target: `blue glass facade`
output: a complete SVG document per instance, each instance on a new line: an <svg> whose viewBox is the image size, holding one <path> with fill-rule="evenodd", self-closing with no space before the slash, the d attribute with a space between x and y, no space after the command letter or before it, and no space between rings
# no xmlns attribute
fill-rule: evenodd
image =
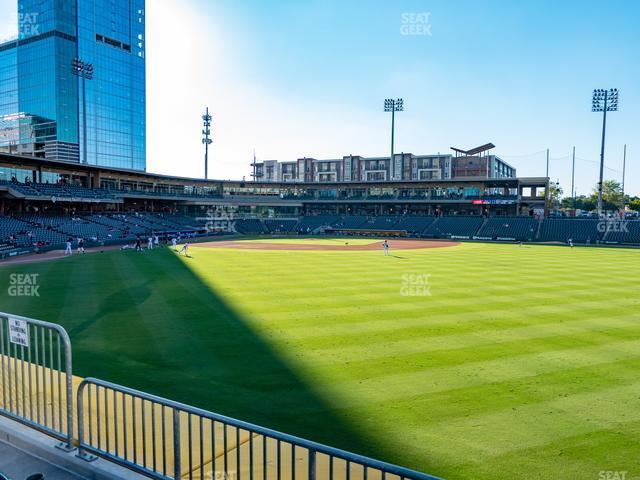
<svg viewBox="0 0 640 480"><path fill-rule="evenodd" d="M18 38L14 41L0 45L0 150L27 153L103 166L141 170L146 170L145 27L145 0L18 0ZM72 63L76 57L93 66L93 73L90 77L74 74Z"/></svg>

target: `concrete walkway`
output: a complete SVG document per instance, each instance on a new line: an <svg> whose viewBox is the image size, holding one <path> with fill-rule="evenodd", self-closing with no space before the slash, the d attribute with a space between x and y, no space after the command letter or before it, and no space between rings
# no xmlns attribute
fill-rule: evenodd
<svg viewBox="0 0 640 480"><path fill-rule="evenodd" d="M59 441L0 415L0 471L12 480L23 480L30 475L37 473L41 473L45 476L45 480L142 480L146 478L129 470L102 459L97 460L90 463L78 458L75 451L68 453L55 447Z"/></svg>
<svg viewBox="0 0 640 480"><path fill-rule="evenodd" d="M10 445L0 441L0 472L13 480L23 480L30 475L37 473L43 474L46 480L76 480L84 478L52 465L26 453Z"/></svg>

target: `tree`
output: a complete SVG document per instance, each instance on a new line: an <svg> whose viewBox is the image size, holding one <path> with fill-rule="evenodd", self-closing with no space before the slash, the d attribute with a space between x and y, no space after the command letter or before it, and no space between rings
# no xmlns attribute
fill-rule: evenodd
<svg viewBox="0 0 640 480"><path fill-rule="evenodd" d="M595 209L597 205L597 195L595 199L591 196L580 195L576 197L576 201L575 208L580 210L591 211ZM568 208L573 208L573 203L570 197L568 200L570 207Z"/></svg>
<svg viewBox="0 0 640 480"><path fill-rule="evenodd" d="M559 183L555 183L551 182L549 185L549 206L554 208L558 205L563 194L563 190Z"/></svg>
<svg viewBox="0 0 640 480"><path fill-rule="evenodd" d="M603 183L603 210L620 210L622 203L622 190L621 183L615 180L605 180ZM597 207L598 191L598 186L596 185L593 190L591 197Z"/></svg>

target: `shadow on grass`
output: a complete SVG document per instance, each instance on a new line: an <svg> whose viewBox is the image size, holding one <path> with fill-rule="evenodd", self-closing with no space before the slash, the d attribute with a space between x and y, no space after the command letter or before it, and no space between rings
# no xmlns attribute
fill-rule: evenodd
<svg viewBox="0 0 640 480"><path fill-rule="evenodd" d="M108 315L122 314L142 303L151 296L151 288L152 280L147 280L142 284L134 286L130 286L107 296L101 301L95 314L92 316L83 320L68 331L71 338L78 338L86 332L98 321Z"/></svg>
<svg viewBox="0 0 640 480"><path fill-rule="evenodd" d="M347 418L340 410L314 391L312 379L301 378L267 341L251 329L250 323L228 304L172 252L164 250L145 255L130 255L118 252L108 255L119 255L112 262L97 260L95 273L98 277L97 291L105 295L97 298L91 313L80 311L66 324L74 346L75 373L82 376L94 376L240 419L382 460L403 463L396 450L393 454L385 448L383 431L377 439L363 433L357 426L357 419ZM99 277L101 268L116 268L119 274L105 277ZM124 285L117 278L130 278ZM51 312L52 317L60 312Z"/></svg>

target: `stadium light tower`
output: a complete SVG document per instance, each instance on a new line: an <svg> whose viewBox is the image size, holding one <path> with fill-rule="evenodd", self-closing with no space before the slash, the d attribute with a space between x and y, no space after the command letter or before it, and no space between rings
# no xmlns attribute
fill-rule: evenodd
<svg viewBox="0 0 640 480"><path fill-rule="evenodd" d="M77 57L72 60L72 67L71 71L73 75L77 76L82 79L82 101L83 133L83 163L88 164L87 143L86 96L86 80L93 80L94 68L93 64L84 62Z"/></svg>
<svg viewBox="0 0 640 480"><path fill-rule="evenodd" d="M402 97L397 99L385 99L384 104L384 112L391 112L392 121L391 124L391 163L393 163L394 149L394 140L395 118L395 112L404 111L403 101ZM392 169L392 165L390 165L391 170Z"/></svg>
<svg viewBox="0 0 640 480"><path fill-rule="evenodd" d="M593 91L592 106L592 112L603 112L602 140L601 145L600 164L598 188L598 201L597 205L598 215L602 215L603 199L603 186L604 164L604 156L607 112L610 111L618 111L618 89L613 89L596 89Z"/></svg>
<svg viewBox="0 0 640 480"><path fill-rule="evenodd" d="M212 117L209 113L207 106L205 113L202 117L203 123L203 128L202 133L203 135L202 142L205 146L205 163L204 176L205 180L208 179L208 148L212 141L210 137L211 131L210 129Z"/></svg>

